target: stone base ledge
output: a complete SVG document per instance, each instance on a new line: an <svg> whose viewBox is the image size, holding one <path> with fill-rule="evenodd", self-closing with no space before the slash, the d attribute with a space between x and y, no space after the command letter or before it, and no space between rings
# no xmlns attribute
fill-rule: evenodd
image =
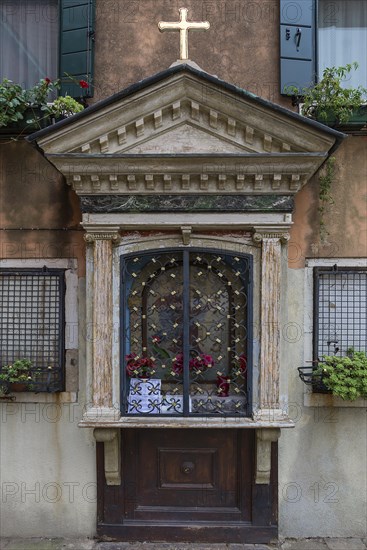
<svg viewBox="0 0 367 550"><path fill-rule="evenodd" d="M326 394L306 392L304 395L304 407L318 407L351 408L367 408L367 399L360 398L353 401L344 400L339 397L330 394Z"/></svg>
<svg viewBox="0 0 367 550"><path fill-rule="evenodd" d="M255 420L251 418L224 418L202 417L197 418L191 417L186 417L178 418L172 417L160 418L156 417L150 418L146 416L132 417L121 417L115 420L111 420L101 417L94 419L86 416L79 422L78 426L82 428L178 428L244 428L248 429L271 428L293 428L295 425L293 421L288 418L284 418L281 420L270 421L264 420Z"/></svg>

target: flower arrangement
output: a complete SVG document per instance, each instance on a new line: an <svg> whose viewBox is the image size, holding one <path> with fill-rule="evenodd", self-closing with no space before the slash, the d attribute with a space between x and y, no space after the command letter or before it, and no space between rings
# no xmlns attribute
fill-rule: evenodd
<svg viewBox="0 0 367 550"><path fill-rule="evenodd" d="M217 394L221 397L227 397L229 394L230 385L236 378L240 377L244 378L245 383L247 378L247 359L244 353L243 353L233 361L233 365L228 375L221 373L223 372L218 371L217 374L216 387L217 385Z"/></svg>
<svg viewBox="0 0 367 550"><path fill-rule="evenodd" d="M140 356L135 353L131 353L126 356L126 371L128 376L138 378L145 378L150 379L155 372L155 359L150 357L144 357Z"/></svg>
<svg viewBox="0 0 367 550"><path fill-rule="evenodd" d="M214 366L214 358L210 355L201 353L193 357L189 361L189 370L197 375L203 373L208 369ZM179 352L173 360L172 371L175 375L183 375L183 354Z"/></svg>

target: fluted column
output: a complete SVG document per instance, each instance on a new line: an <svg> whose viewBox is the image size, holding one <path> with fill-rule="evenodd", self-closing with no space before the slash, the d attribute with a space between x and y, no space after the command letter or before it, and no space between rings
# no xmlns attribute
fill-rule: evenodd
<svg viewBox="0 0 367 550"><path fill-rule="evenodd" d="M106 417L115 417L119 413L114 409L113 398L112 353L113 329L112 302L112 262L113 244L119 242L118 228L109 228L105 231L95 232L88 232L85 237L86 243L93 247L93 259L92 286L91 296L86 298L92 300L92 315L91 324L92 348L91 358L92 364L91 387L91 402L87 414L89 419L95 416L99 418Z"/></svg>
<svg viewBox="0 0 367 550"><path fill-rule="evenodd" d="M255 230L254 241L261 244L261 296L260 319L260 361L259 414L264 416L275 415L281 415L279 386L280 372L280 340L281 318L281 279L282 257L282 244L288 241L289 237L288 233L262 232Z"/></svg>

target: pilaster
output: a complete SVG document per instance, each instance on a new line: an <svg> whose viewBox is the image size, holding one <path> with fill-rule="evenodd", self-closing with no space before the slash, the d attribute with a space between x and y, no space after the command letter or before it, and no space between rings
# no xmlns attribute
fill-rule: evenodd
<svg viewBox="0 0 367 550"><path fill-rule="evenodd" d="M86 412L88 420L95 418L101 420L105 418L112 418L117 420L119 416L113 404L112 349L113 328L112 309L112 259L113 245L119 242L118 226L114 227L100 228L94 231L88 228L88 232L85 236L85 240L89 246L93 247L93 271L91 275L92 286L90 294L87 298L93 306L91 312L91 318L86 320L92 327L91 336L92 340L91 347L92 376L91 383L91 405Z"/></svg>
<svg viewBox="0 0 367 550"><path fill-rule="evenodd" d="M287 231L272 231L268 229L263 230L257 229L253 236L254 241L261 244L261 296L260 319L260 362L259 409L256 416L265 417L280 417L284 415L280 405L279 381L280 377L280 339L281 317L281 282L282 260L282 244L289 240L289 235Z"/></svg>

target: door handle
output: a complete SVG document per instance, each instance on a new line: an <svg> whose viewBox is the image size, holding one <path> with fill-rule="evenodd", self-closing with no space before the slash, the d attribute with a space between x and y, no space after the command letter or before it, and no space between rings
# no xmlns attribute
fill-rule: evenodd
<svg viewBox="0 0 367 550"><path fill-rule="evenodd" d="M188 474L192 473L195 467L194 463L190 462L183 462L181 466L181 470L183 473L188 475Z"/></svg>

